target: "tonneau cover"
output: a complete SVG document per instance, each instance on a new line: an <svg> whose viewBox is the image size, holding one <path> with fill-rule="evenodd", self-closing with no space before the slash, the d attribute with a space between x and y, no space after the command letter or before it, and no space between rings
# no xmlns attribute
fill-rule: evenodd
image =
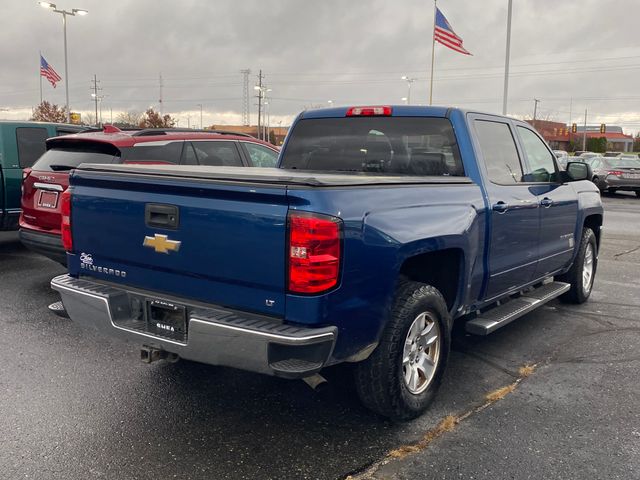
<svg viewBox="0 0 640 480"><path fill-rule="evenodd" d="M200 180L215 180L223 182L233 182L290 185L299 185L315 187L327 187L416 184L467 184L472 183L471 178L460 176L416 176L394 175L377 175L359 172L337 172L333 173L282 169L276 168L198 166L158 165L88 164L83 164L78 167L79 170L121 174L134 174L183 178L188 178Z"/></svg>

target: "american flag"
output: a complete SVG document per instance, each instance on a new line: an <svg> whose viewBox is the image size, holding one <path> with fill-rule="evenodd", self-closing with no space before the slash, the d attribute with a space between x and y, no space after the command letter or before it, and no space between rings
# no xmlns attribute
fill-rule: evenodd
<svg viewBox="0 0 640 480"><path fill-rule="evenodd" d="M51 84L55 88L57 83L62 79L58 74L47 62L41 54L40 56L40 75L46 78Z"/></svg>
<svg viewBox="0 0 640 480"><path fill-rule="evenodd" d="M472 55L463 46L463 41L453 30L446 18L438 8L436 8L436 17L434 31L434 39L443 45L453 50L466 55Z"/></svg>

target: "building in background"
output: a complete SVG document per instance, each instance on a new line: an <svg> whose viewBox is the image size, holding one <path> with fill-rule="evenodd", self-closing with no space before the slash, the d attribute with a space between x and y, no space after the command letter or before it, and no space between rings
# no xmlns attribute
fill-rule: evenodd
<svg viewBox="0 0 640 480"><path fill-rule="evenodd" d="M544 120L526 120L526 122L533 126L547 142L553 150L562 150L569 151L571 138L570 131L570 127L563 123Z"/></svg>
<svg viewBox="0 0 640 480"><path fill-rule="evenodd" d="M560 122L555 122L543 120L527 120L527 122L537 130L547 142L552 149L571 151L571 145L578 146L574 149L581 150L584 130L584 125L577 125L577 133L571 133L571 126ZM634 139L632 135L624 134L622 127L613 125L606 125L605 133L601 133L601 125L587 125L586 130L586 139L605 137L607 141L606 151L629 152L633 150L633 145Z"/></svg>
<svg viewBox="0 0 640 480"><path fill-rule="evenodd" d="M607 151L631 152L633 148L634 139L632 135L624 134L622 127L613 125L606 125L606 129L605 133L600 133L601 125L586 125L586 138L599 138L604 137L607 141ZM584 126L577 125L577 133L573 135L578 142L583 138Z"/></svg>

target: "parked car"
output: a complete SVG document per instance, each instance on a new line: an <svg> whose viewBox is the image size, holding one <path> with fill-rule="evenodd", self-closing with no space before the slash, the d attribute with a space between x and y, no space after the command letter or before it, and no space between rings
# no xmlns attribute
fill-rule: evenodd
<svg viewBox="0 0 640 480"><path fill-rule="evenodd" d="M275 167L279 152L275 146L246 135L223 132L198 132L191 130L159 129L149 129L134 131L122 131L114 127L107 126L102 132L84 133L49 139L46 144L47 151L31 168L25 171L22 200L22 214L20 218L20 239L28 248L66 265L66 257L61 240L60 195L68 188L69 171L86 162L112 164L125 163L157 163L185 165L244 166Z"/></svg>
<svg viewBox="0 0 640 480"><path fill-rule="evenodd" d="M563 167L564 168L569 160L569 156L567 152L563 150L554 150L553 152L557 159L559 165Z"/></svg>
<svg viewBox="0 0 640 480"><path fill-rule="evenodd" d="M601 156L606 157L616 157L620 155L620 152L613 151L610 151L606 152Z"/></svg>
<svg viewBox="0 0 640 480"><path fill-rule="evenodd" d="M592 152L584 152L579 155L579 159L587 159L600 156L600 154Z"/></svg>
<svg viewBox="0 0 640 480"><path fill-rule="evenodd" d="M601 192L615 193L617 191L633 191L640 197L640 159L636 158L610 157L591 157L586 162L592 167L592 181L598 187Z"/></svg>
<svg viewBox="0 0 640 480"><path fill-rule="evenodd" d="M582 155L583 154L588 153L592 153L594 152L584 151L575 151L574 154L575 157L578 157Z"/></svg>
<svg viewBox="0 0 640 480"><path fill-rule="evenodd" d="M626 152L624 153L619 153L619 155L617 155L617 158L623 159L631 159L636 160L640 159L639 155L635 153Z"/></svg>
<svg viewBox="0 0 640 480"><path fill-rule="evenodd" d="M50 137L79 132L88 128L83 126L41 122L13 121L0 121L0 230L17 230L20 211L20 200L23 169L31 167L36 160L45 152L45 140Z"/></svg>
<svg viewBox="0 0 640 480"><path fill-rule="evenodd" d="M70 273L51 280L73 322L142 344L142 358L147 362L178 357L289 378L305 378L313 384L324 366L355 362L355 385L364 404L376 412L400 420L420 415L433 399L447 363L453 320L465 321L469 333L486 335L558 296L576 304L588 300L595 277L603 212L598 190L590 181L589 165L569 161L566 171L559 171L554 154L529 124L507 117L467 112L454 108L406 106L371 106L303 111L295 121L283 147L278 169L261 169L179 166L83 164L71 174L70 187L61 195L63 239Z"/></svg>

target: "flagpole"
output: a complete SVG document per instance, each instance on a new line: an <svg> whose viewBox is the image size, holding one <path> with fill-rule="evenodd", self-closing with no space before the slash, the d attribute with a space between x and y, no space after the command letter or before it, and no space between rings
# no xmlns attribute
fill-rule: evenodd
<svg viewBox="0 0 640 480"><path fill-rule="evenodd" d="M39 51L39 57L40 55L39 62L39 66L38 70L39 76L40 96L40 104L42 104L43 100L42 81L41 67L42 63L42 58L41 51Z"/></svg>
<svg viewBox="0 0 640 480"><path fill-rule="evenodd" d="M510 53L511 22L512 14L512 0L508 0L508 10L507 27L506 50L505 66L504 81L503 104L502 114L507 115L508 88L509 69Z"/></svg>
<svg viewBox="0 0 640 480"><path fill-rule="evenodd" d="M435 29L437 9L437 0L434 0L434 17L432 35L432 45L431 68L430 82L429 99L429 105L432 105L433 83L434 66L435 54Z"/></svg>

